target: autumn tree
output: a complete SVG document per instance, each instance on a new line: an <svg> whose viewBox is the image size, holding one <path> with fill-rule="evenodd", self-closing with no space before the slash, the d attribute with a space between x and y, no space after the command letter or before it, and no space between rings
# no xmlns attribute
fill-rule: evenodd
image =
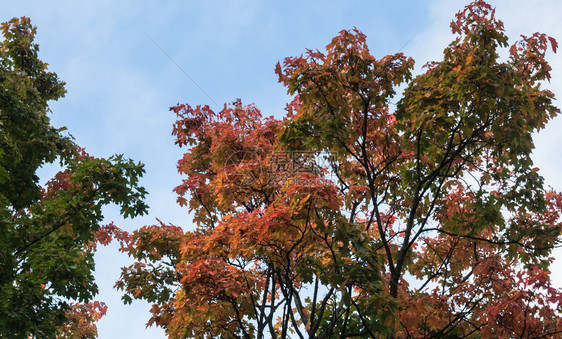
<svg viewBox="0 0 562 339"><path fill-rule="evenodd" d="M400 53L377 59L368 50L364 35L356 30L340 32L323 52L310 50L303 56L285 59L275 70L293 98L284 119L264 118L256 107L236 102L217 112L206 106L179 105L172 108L178 118L173 130L178 145L189 147L177 167L187 177L176 189L179 204L188 206L194 217L195 231L161 223L135 231L122 248L138 261L124 270L117 286L125 291L125 302L137 297L153 303L149 324L163 327L170 338L204 337L273 338L393 337L398 338L523 338L554 337L562 333L562 292L551 285L549 267L551 250L560 244L562 195L546 187L530 156L533 148L532 135L557 114L553 93L542 88L551 68L544 57L549 47L556 51L556 41L543 34L524 36L511 47L493 8L483 1L474 1L457 14L450 26L457 37L444 51L442 61L428 63L422 75L411 77L414 61ZM400 84L407 84L402 96L397 96L395 90ZM500 50L508 49L506 60L500 58ZM398 99L396 111L388 103Z"/></svg>
<svg viewBox="0 0 562 339"><path fill-rule="evenodd" d="M92 274L94 267L93 250L103 217L101 207L112 202L119 205L124 216L134 216L145 212L144 189L137 184L144 170L142 166L120 156L102 159L92 157L74 143L71 137L63 134L64 128L55 128L50 125L48 102L63 97L65 93L64 85L55 74L47 70L47 64L38 58L38 45L34 43L35 29L28 18L15 18L0 25L4 39L0 42L0 337L13 338L53 338L59 335L66 337L78 337L78 329L87 331L80 337L89 338L97 333L92 323L105 313L105 306L96 302L88 303L98 291ZM63 169L42 188L38 183L37 171L40 166L58 161Z"/></svg>

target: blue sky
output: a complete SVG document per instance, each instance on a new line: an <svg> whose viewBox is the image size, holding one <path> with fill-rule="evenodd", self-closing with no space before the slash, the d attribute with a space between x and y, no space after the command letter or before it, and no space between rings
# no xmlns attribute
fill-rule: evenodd
<svg viewBox="0 0 562 339"><path fill-rule="evenodd" d="M107 217L129 231L146 224L155 223L155 217L190 229L191 223L187 210L177 207L172 189L181 181L175 166L182 152L174 145L171 131L174 115L167 108L178 103L221 105L239 98L245 103L255 103L265 115L281 116L288 98L274 73L275 64L288 56L300 55L307 48L322 49L339 30L356 27L367 35L371 52L378 58L401 50L416 60L418 68L430 60L439 60L442 50L451 40L449 22L466 1L363 1L235 1L81 1L14 1L0 2L0 21L6 21L15 16L28 16L38 28L37 42L41 45L40 56L67 84L68 93L65 98L51 105L53 126L67 126L78 143L94 156L105 157L118 152L146 164L147 173L142 181L150 194L148 202L151 207L149 216L129 221L120 220L115 209L107 208ZM110 310L98 325L100 338L164 338L163 330L154 328L145 329L149 306L139 301L128 307L121 304L119 292L111 289L121 269L128 261L113 245L98 251L96 277L101 290L98 299L107 302ZM497 8L497 16L505 23L510 39L537 31L548 33L562 43L562 27L559 23L562 2L556 0L492 1ZM535 137L536 147L534 158L548 184L562 191L561 160L562 118L557 118ZM562 97L562 64L560 55L550 55L554 79L546 86ZM562 287L562 253L557 253L558 259L552 267L557 285ZM197 86L152 42L151 38L196 82ZM45 176L53 169L44 169ZM204 89L212 100L197 87Z"/></svg>

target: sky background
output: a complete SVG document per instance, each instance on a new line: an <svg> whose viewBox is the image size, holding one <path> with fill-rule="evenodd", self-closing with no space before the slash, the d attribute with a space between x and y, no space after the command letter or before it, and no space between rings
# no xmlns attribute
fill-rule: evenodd
<svg viewBox="0 0 562 339"><path fill-rule="evenodd" d="M0 2L0 21L6 21L13 17L28 16L38 28L36 41L40 46L40 57L66 83L67 97L51 104L53 126L66 126L79 144L91 154L100 157L121 154L146 164L146 174L142 182L150 194L147 201L151 208L148 216L131 220L121 220L115 207L106 209L106 217L128 231L155 222L155 218L190 229L192 225L187 209L177 206L172 190L182 180L176 171L176 163L183 151L174 145L171 133L174 116L169 107L179 103L218 105L241 98L244 104L255 103L265 116L281 117L289 98L274 72L274 65L286 57L300 55L307 48L322 50L340 30L356 27L366 34L370 50L377 58L400 51L416 60L416 73L429 60L440 60L442 51L452 39L449 24L455 13L466 5L467 1L436 0L432 1L276 1L117 1L38 1L13 0ZM165 338L160 328L144 328L149 316L149 305L139 301L125 307L120 300L121 293L112 288L128 258L117 251L117 246L111 245L96 253L96 278L101 291L98 298L109 306L108 314L98 324L99 338ZM562 26L559 21L562 5L560 0L490 1L497 9L497 17L503 21L512 43L522 34L530 35L537 31L547 33L562 43ZM548 185L561 191L562 116L553 121L535 137L534 159ZM553 68L551 84L545 85L562 98L562 57L551 54L549 59ZM551 268L557 286L562 287L562 252L556 252L557 259ZM54 172L54 168L46 168L41 171L45 178ZM189 78L168 58L166 53L187 73Z"/></svg>

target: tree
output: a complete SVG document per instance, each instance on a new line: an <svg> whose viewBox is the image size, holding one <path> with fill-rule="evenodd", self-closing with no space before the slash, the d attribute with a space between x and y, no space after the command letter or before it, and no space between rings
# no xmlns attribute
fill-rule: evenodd
<svg viewBox="0 0 562 339"><path fill-rule="evenodd" d="M208 107L181 105L172 107L178 118L173 130L178 146L189 146L177 169L188 177L176 189L179 203L192 210L197 229L185 232L177 226L163 224L143 227L123 242L123 249L138 262L124 269L116 286L125 291L124 300L145 299L153 303L149 324L163 327L169 337L312 338L352 337L441 338L473 337L516 338L553 337L562 333L562 292L552 287L549 276L550 251L560 244L562 195L546 187L530 157L533 147L532 136L560 111L553 104L554 94L541 88L551 69L544 57L549 45L556 52L557 42L542 33L524 37L509 48L509 58L500 61L499 50L508 47L508 40L493 8L483 1L474 1L457 14L451 26L457 37L444 51L443 61L428 63L423 74L412 78L413 60L399 53L378 60L371 55L359 30L343 31L322 52L308 50L305 56L285 59L275 70L294 99L287 107L287 116L282 120L263 118L257 107L234 103L217 112ZM408 84L394 111L389 108L398 84Z"/></svg>
<svg viewBox="0 0 562 339"><path fill-rule="evenodd" d="M142 165L115 155L108 159L100 159L90 156L73 142L71 137L63 135L64 128L55 128L50 125L48 102L63 97L65 92L64 86L55 73L47 72L47 64L38 59L38 46L33 42L36 31L28 18L15 18L1 26L4 39L0 44L0 336L14 338L53 338L67 327L67 321L78 323L80 310L91 310L88 320L96 321L105 311L101 304L70 305L78 302L85 303L91 300L98 291L92 273L94 268L93 251L103 217L101 207L110 203L120 204L122 215L131 217L145 212L144 189L137 184L144 170ZM63 169L42 188L38 184L37 168L58 160ZM96 330L90 326L89 335Z"/></svg>

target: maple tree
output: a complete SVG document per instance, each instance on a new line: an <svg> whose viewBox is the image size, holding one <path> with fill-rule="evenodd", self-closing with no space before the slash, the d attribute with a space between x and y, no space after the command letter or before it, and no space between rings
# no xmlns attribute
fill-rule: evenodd
<svg viewBox="0 0 562 339"><path fill-rule="evenodd" d="M549 277L550 251L560 243L562 195L546 187L531 159L532 135L560 112L553 104L554 94L540 86L551 77L545 55L550 46L556 52L556 40L538 32L511 45L506 61L500 59L499 50L509 47L502 22L495 18L494 8L482 1L474 1L458 13L450 26L457 37L445 50L442 61L428 63L423 74L412 78L413 60L400 53L377 59L368 50L364 35L356 30L340 32L323 52L310 50L303 56L285 59L275 70L293 98L283 119L264 118L256 107L237 101L217 112L208 107L183 105L172 107L178 118L173 130L178 145L189 147L177 167L187 177L176 189L180 205L188 205L197 228L191 231L162 223L119 236L124 250L137 261L124 269L116 286L125 292L124 300L145 299L153 304L149 324L163 327L169 337L309 338L356 337L436 338L479 337L510 338L553 337L562 333L562 291L553 287ZM389 105L399 84L407 85L393 112Z"/></svg>
<svg viewBox="0 0 562 339"><path fill-rule="evenodd" d="M124 216L131 217L145 212L147 207L143 201L145 192L138 182L144 167L120 156L101 159L90 156L68 136L63 134L64 128L55 128L50 125L48 102L63 97L65 93L64 85L55 74L47 70L47 64L38 58L39 47L34 41L36 30L27 17L13 19L0 26L4 38L0 43L0 337L19 338L96 337L95 323L105 312L105 306L91 300L98 291L93 276L93 253L96 242L104 242L103 232L108 226L100 226L103 220L102 207L110 203L119 205ZM39 186L38 167L58 160L62 169L43 187Z"/></svg>

